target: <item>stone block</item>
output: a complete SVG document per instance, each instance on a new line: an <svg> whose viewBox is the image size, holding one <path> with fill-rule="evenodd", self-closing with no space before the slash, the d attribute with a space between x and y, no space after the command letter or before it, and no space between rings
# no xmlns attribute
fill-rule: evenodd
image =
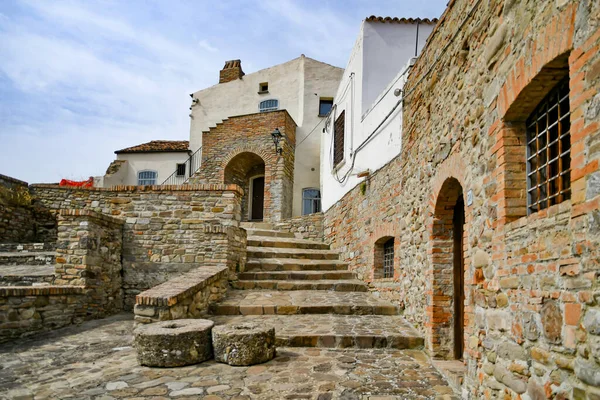
<svg viewBox="0 0 600 400"><path fill-rule="evenodd" d="M244 366L257 364L266 362L274 358L276 352L275 345L275 329L272 327L267 327L262 325L249 323L245 324L223 325L214 328L212 334L212 339L215 357L216 361L236 366Z"/></svg>
<svg viewBox="0 0 600 400"><path fill-rule="evenodd" d="M138 326L134 332L134 344L137 351L137 358L140 365L159 367L175 367L195 364L212 358L212 350L211 331L214 324L211 320L195 319L183 319L181 320L165 321Z"/></svg>

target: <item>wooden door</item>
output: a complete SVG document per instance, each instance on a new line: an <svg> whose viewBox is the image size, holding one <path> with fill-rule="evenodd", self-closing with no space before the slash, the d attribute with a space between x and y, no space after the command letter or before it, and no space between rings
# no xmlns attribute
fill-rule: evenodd
<svg viewBox="0 0 600 400"><path fill-rule="evenodd" d="M264 177L257 177L252 180L252 189L251 220L263 220L264 196Z"/></svg>
<svg viewBox="0 0 600 400"><path fill-rule="evenodd" d="M455 359L462 359L464 348L464 303L465 299L464 276L464 225L465 221L463 196L461 194L454 209L453 222L453 236L454 244L453 253L454 285L454 353Z"/></svg>

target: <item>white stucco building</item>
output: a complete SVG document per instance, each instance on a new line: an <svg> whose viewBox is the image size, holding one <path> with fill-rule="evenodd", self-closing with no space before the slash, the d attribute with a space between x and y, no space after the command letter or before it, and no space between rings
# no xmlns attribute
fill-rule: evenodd
<svg viewBox="0 0 600 400"><path fill-rule="evenodd" d="M322 131L321 166L322 207L325 211L363 180L363 174L379 169L401 152L402 116L402 88L414 60L423 47L437 20L396 18L371 16L363 21L356 41L342 79L336 93L333 109Z"/></svg>
<svg viewBox="0 0 600 400"><path fill-rule="evenodd" d="M333 103L333 98L342 77L343 69L302 56L287 62L249 74L244 74L240 60L228 61L220 72L220 83L192 94L192 103L190 137L190 149L195 154L202 145L202 132L207 131L229 117L251 114L274 109L286 110L297 124L293 190L293 217L321 209L316 209L318 202L310 200L320 188L320 134L325 118ZM306 199L304 208L303 197Z"/></svg>
<svg viewBox="0 0 600 400"><path fill-rule="evenodd" d="M170 176L175 173L174 177L179 177L182 181L189 176L189 170L186 163L190 156L189 141L175 141L158 140L115 151L116 159L110 166L100 182L96 182L95 186L109 187L119 185L160 185Z"/></svg>

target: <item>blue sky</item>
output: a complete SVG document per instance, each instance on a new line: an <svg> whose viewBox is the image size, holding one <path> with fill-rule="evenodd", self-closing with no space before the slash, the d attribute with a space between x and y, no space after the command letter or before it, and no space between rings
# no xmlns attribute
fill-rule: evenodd
<svg viewBox="0 0 600 400"><path fill-rule="evenodd" d="M341 67L345 66L362 20L369 15L439 18L448 0L277 0L113 1L109 0L87 1L22 1L4 0L0 4L0 173L31 182L56 182L62 178L80 179L103 174L114 157L114 150L156 139L189 139L189 93L217 83L219 71L227 59L241 59L244 72L249 73L296 58L301 54Z"/></svg>

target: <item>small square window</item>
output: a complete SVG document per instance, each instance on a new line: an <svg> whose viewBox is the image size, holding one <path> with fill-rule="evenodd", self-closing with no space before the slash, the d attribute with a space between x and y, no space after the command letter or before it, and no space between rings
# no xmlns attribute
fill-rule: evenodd
<svg viewBox="0 0 600 400"><path fill-rule="evenodd" d="M264 82L259 84L259 92L257 93L261 94L264 93L268 93L268 82Z"/></svg>
<svg viewBox="0 0 600 400"><path fill-rule="evenodd" d="M177 171L176 175L179 176L185 176L186 170L186 164L184 163L179 163L178 162L176 171Z"/></svg>
<svg viewBox="0 0 600 400"><path fill-rule="evenodd" d="M319 115L320 117L324 117L329 113L333 106L333 99L331 98L320 98L319 103Z"/></svg>

